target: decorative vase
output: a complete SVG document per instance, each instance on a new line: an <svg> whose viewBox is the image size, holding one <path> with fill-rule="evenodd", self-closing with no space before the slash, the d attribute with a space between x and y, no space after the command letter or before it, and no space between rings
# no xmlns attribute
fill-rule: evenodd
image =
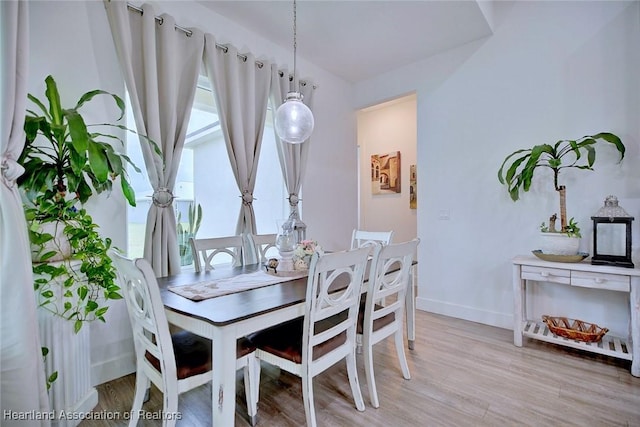
<svg viewBox="0 0 640 427"><path fill-rule="evenodd" d="M540 232L540 249L544 254L565 255L574 255L578 254L580 243L580 238L578 237L568 236L567 234L558 232Z"/></svg>
<svg viewBox="0 0 640 427"><path fill-rule="evenodd" d="M280 228L278 226L278 234L276 237L276 241L275 245L279 252L280 258L278 268L283 271L290 271L294 270L293 258L293 254L296 244L292 221L285 221Z"/></svg>
<svg viewBox="0 0 640 427"><path fill-rule="evenodd" d="M190 238L195 237L195 235L191 233L186 232L180 233L179 231L178 236L178 242L181 266L185 266L193 264L193 257L190 242Z"/></svg>

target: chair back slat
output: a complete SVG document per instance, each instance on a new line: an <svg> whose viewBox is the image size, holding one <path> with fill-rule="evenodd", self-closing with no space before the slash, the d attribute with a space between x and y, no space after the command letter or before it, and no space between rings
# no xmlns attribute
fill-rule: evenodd
<svg viewBox="0 0 640 427"><path fill-rule="evenodd" d="M354 229L352 234L351 245L351 249L363 247L372 247L379 243L384 245L391 244L393 236L393 231L370 231Z"/></svg>
<svg viewBox="0 0 640 427"><path fill-rule="evenodd" d="M250 233L246 235L247 239L247 247L245 253L245 259L247 264L256 263L266 263L268 259L268 253L274 253L274 251L277 234L254 234Z"/></svg>
<svg viewBox="0 0 640 427"><path fill-rule="evenodd" d="M214 269L214 258L220 261L221 257L226 261L230 262L232 266L243 266L243 256L244 240L242 235L233 236L212 238L205 238L199 239L191 238L190 243L192 250L194 261L195 272L206 271Z"/></svg>

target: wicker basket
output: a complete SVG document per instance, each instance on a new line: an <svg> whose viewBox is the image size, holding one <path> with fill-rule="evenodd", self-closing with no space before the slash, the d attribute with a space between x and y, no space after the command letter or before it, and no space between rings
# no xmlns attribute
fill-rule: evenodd
<svg viewBox="0 0 640 427"><path fill-rule="evenodd" d="M563 337L580 341L589 342L597 342L601 340L604 335L608 332L608 328L601 327L595 324L590 323L575 319L571 319L564 317L554 317L546 315L542 315L542 320L554 334Z"/></svg>

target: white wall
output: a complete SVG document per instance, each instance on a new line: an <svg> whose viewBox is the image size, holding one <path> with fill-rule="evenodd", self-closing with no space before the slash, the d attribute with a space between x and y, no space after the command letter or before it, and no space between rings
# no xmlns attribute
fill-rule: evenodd
<svg viewBox="0 0 640 427"><path fill-rule="evenodd" d="M347 83L302 60L299 66L303 76L312 76L319 86L314 98L316 124L303 191L303 217L308 226L308 237L319 239L328 250L347 247L351 231L357 225L356 146L356 110L409 93L417 92L418 236L422 239L419 251L419 308L504 327L512 326L511 257L534 250L537 226L556 209L557 201L544 178L515 205L496 179L497 169L506 155L519 148L609 129L622 137L629 152L619 167L611 150L599 149L595 172L566 173L568 211L585 229L584 249L589 247L590 218L608 194L616 194L622 206L637 217L634 226L634 250L638 254L640 217L639 116L640 86L637 75L640 68L638 3L602 2L497 2L494 6L494 35L351 87ZM66 100L75 101L80 94L96 88L123 93L123 86L102 2L30 2L31 58L29 92L42 93L44 76L54 74ZM171 13L181 27L196 25L237 46L286 64L292 53L215 14L194 2L156 2L158 11ZM130 334L123 303L112 306L106 325L92 325L93 359L97 383L126 372L130 348ZM576 305L572 296L552 289L537 293L536 309L543 310L555 303L567 309L566 314L605 325L613 331L627 330L623 312L616 297L585 292L579 297L588 304ZM116 195L90 204L89 208L107 235L120 247L126 247L124 204L121 197ZM450 211L450 220L438 220L441 208Z"/></svg>
<svg viewBox="0 0 640 427"><path fill-rule="evenodd" d="M416 165L417 129L416 123L417 98L414 94L358 111L357 118L357 134L360 156L360 219L359 228L373 231L394 230L394 241L399 242L409 240L417 236L417 210L409 208L409 179L410 165ZM372 194L371 185L371 155L391 153L390 152L400 151L401 167L401 193L379 194Z"/></svg>
<svg viewBox="0 0 640 427"><path fill-rule="evenodd" d="M549 176L541 175L519 202L513 203L497 179L497 171L505 156L517 149L608 130L620 135L627 147L626 159L617 166L615 149L599 146L595 171L568 171L561 177L567 188L567 209L583 228L582 250L590 251L591 219L608 194L617 194L621 205L636 217L633 232L635 258L640 264L640 153L639 104L640 35L637 2L496 2L494 35L356 85L354 106L360 108L416 89L418 96L418 193L419 279L418 308L508 328L512 325L511 257L536 249L537 226L559 208ZM627 296L586 290L578 292L541 286L534 292L534 311L580 318L608 326L614 333L627 333ZM441 209L450 211L450 220L438 219Z"/></svg>
<svg viewBox="0 0 640 427"><path fill-rule="evenodd" d="M308 226L307 235L322 241L323 246L328 249L346 248L349 244L352 229L357 225L357 175L353 166L356 162L355 113L352 108L351 86L342 80L300 59L297 67L303 77L310 76L318 86L314 99L314 111L316 126L311 142L307 174L303 183L303 219ZM43 95L45 75L52 74L57 79L63 103L74 104L82 93L98 88L124 95L124 86L103 5L101 1L30 1L30 47L29 92ZM168 13L174 16L178 25L185 27L196 26L217 36L220 42L233 44L241 50L250 51L260 58L270 59L284 66L291 60L291 52L267 41L194 2L153 1L157 13ZM134 368L130 328L123 300L111 305L106 324L92 323L92 361L96 384L132 372ZM126 229L125 206L122 196L114 193L109 199L103 198L90 202L88 208L104 234L112 238L116 246L126 249ZM104 107L95 109L96 121L106 118ZM235 212L239 206L230 206Z"/></svg>

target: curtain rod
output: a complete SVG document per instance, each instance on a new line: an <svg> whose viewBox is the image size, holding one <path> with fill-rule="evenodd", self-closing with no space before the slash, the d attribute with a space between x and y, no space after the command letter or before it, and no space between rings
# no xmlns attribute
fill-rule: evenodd
<svg viewBox="0 0 640 427"><path fill-rule="evenodd" d="M192 31L184 27L180 26L176 24L175 29L183 32L188 36L186 37L191 37L193 33ZM142 15L144 13L143 9L129 3L127 3L128 9L138 12ZM224 45L216 43L216 47L222 50L226 53L228 52L228 47ZM163 24L163 18L156 15L155 19L159 24ZM241 59L246 62L248 57L239 53L236 55ZM261 69L264 65L264 63L256 60L255 62Z"/></svg>
<svg viewBox="0 0 640 427"><path fill-rule="evenodd" d="M187 37L191 37L193 32L187 28L180 26L176 24L174 29L181 31L185 33ZM140 13L142 16L144 12L142 8L136 6L130 3L127 3L127 9ZM228 52L228 46L216 43L216 47L222 50L226 53ZM246 62L248 58L247 56L239 53L236 55L241 59ZM156 15L155 19L159 24L163 24L163 18ZM263 62L256 60L255 62L258 67L262 68L265 64ZM300 81L300 84L304 86L308 83L305 81ZM284 72L280 71L279 72L280 77L284 76ZM292 81L294 77L290 75L288 80ZM317 89L317 86L313 84L313 89Z"/></svg>

